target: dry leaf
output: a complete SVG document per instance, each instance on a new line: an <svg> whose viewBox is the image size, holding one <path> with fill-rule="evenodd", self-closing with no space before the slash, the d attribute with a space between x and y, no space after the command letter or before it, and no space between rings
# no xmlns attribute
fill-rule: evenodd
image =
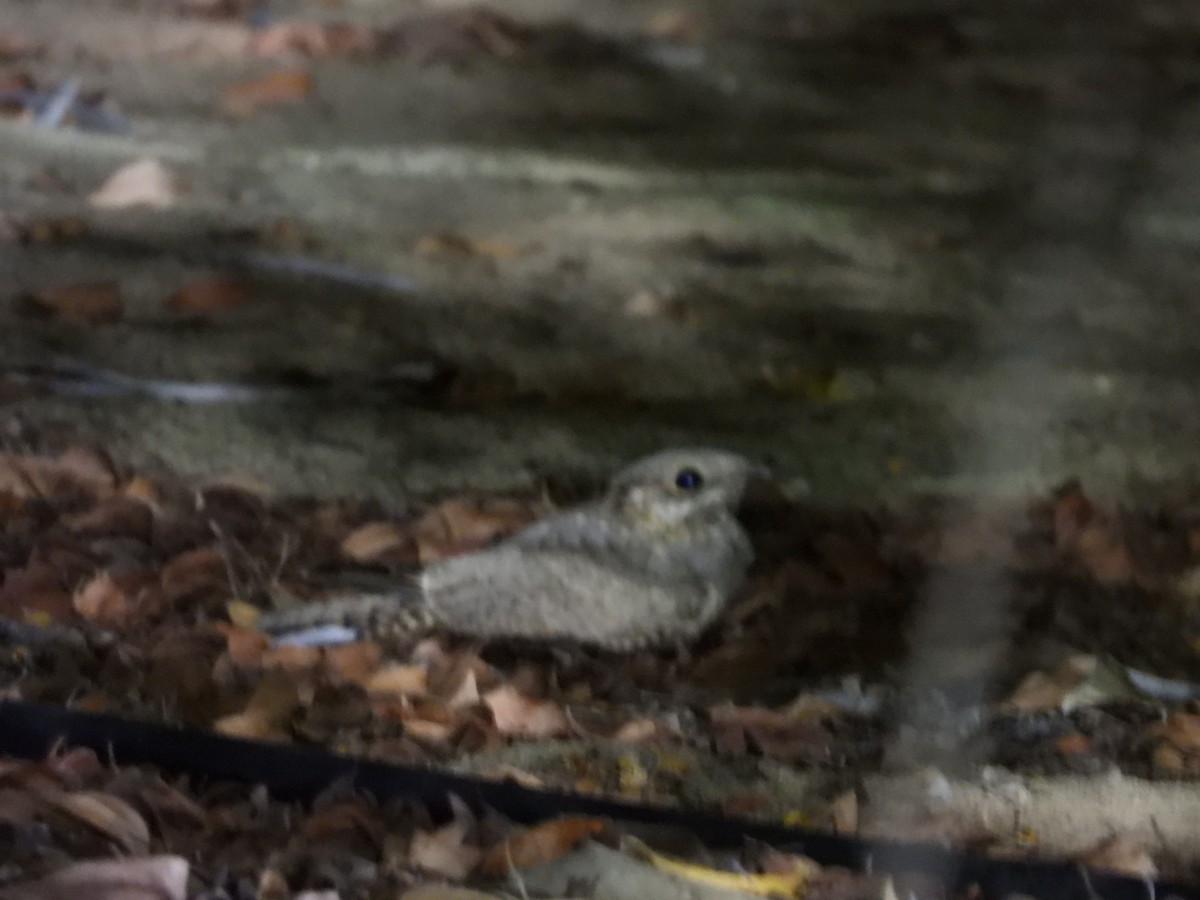
<svg viewBox="0 0 1200 900"><path fill-rule="evenodd" d="M519 258L525 252L522 248L505 241L487 238L473 239L460 234L449 232L440 232L421 237L414 248L414 253L419 256L442 257L479 257L494 261Z"/></svg>
<svg viewBox="0 0 1200 900"><path fill-rule="evenodd" d="M122 317L123 305L118 285L114 282L100 282L65 285L43 288L23 295L20 304L21 311L32 315L43 316L74 325L91 326L116 322Z"/></svg>
<svg viewBox="0 0 1200 900"><path fill-rule="evenodd" d="M161 571L160 579L165 598L169 604L174 605L195 601L204 596L228 593L228 567L221 553L213 546L198 548L180 553L164 565Z"/></svg>
<svg viewBox="0 0 1200 900"><path fill-rule="evenodd" d="M382 657L382 649L379 644L371 641L356 641L325 648L325 669L332 683L346 683L361 684L367 681L379 668Z"/></svg>
<svg viewBox="0 0 1200 900"><path fill-rule="evenodd" d="M176 178L158 159L146 158L128 164L116 170L87 200L94 206L104 208L125 208L137 206L146 206L157 209L171 208L177 201L179 192Z"/></svg>
<svg viewBox="0 0 1200 900"><path fill-rule="evenodd" d="M1073 546L1083 528L1095 520L1098 513L1096 507L1086 496L1078 484L1071 484L1059 492L1053 511L1054 532L1056 545L1064 549Z"/></svg>
<svg viewBox="0 0 1200 900"><path fill-rule="evenodd" d="M480 698L476 674L473 669L467 669L461 673L461 678L450 692L441 694L444 703L448 709L459 709L476 705Z"/></svg>
<svg viewBox="0 0 1200 900"><path fill-rule="evenodd" d="M1052 745L1057 752L1065 756L1080 756L1091 752L1092 748L1090 740L1078 730L1073 730L1056 737Z"/></svg>
<svg viewBox="0 0 1200 900"><path fill-rule="evenodd" d="M81 447L71 449L57 458L36 456L0 455L0 492L18 499L82 496L94 499L109 495L115 483L111 469L90 450Z"/></svg>
<svg viewBox="0 0 1200 900"><path fill-rule="evenodd" d="M310 95L313 85L311 75L303 69L283 69L271 72L258 78L228 86L222 92L222 109L228 114L239 117L245 117L255 114L263 108L302 101Z"/></svg>
<svg viewBox="0 0 1200 900"><path fill-rule="evenodd" d="M844 792L832 801L830 805L830 816L833 833L851 835L857 834L859 826L859 807L857 793L852 789Z"/></svg>
<svg viewBox="0 0 1200 900"><path fill-rule="evenodd" d="M434 884L425 884L413 888L400 895L399 900L496 900L496 894L486 893L450 885Z"/></svg>
<svg viewBox="0 0 1200 900"><path fill-rule="evenodd" d="M802 897L809 880L821 871L819 865L805 857L794 856L794 868L789 872L778 872L754 874L717 870L657 853L632 836L622 836L621 844L622 850L635 858L645 861L660 870L709 887L738 891L771 897Z"/></svg>
<svg viewBox="0 0 1200 900"><path fill-rule="evenodd" d="M95 900L186 900L189 865L186 859L178 856L156 856L133 859L87 861L70 864L36 881L19 883L0 889L0 900L71 900L84 897Z"/></svg>
<svg viewBox="0 0 1200 900"><path fill-rule="evenodd" d="M245 601L231 600L226 605L226 611L230 621L234 625L242 629L253 629L261 617L263 611L258 607Z"/></svg>
<svg viewBox="0 0 1200 900"><path fill-rule="evenodd" d="M372 695L419 696L425 694L427 689L427 670L424 666L393 663L372 673L362 686Z"/></svg>
<svg viewBox="0 0 1200 900"><path fill-rule="evenodd" d="M414 539L409 529L389 521L379 521L365 524L355 529L341 541L340 550L343 555L356 562L363 564L410 565L416 561L417 553Z"/></svg>
<svg viewBox="0 0 1200 900"><path fill-rule="evenodd" d="M268 636L252 628L238 624L228 625L216 622L216 626L226 638L228 655L232 662L240 668L253 669L262 667L264 654L270 645Z"/></svg>
<svg viewBox="0 0 1200 900"><path fill-rule="evenodd" d="M274 57L290 54L298 54L313 58L343 57L367 54L375 51L379 43L379 33L365 26L343 23L292 20L275 23L259 30L252 40L249 49L251 54L262 57Z"/></svg>
<svg viewBox="0 0 1200 900"><path fill-rule="evenodd" d="M1139 879L1155 879L1158 875L1158 869L1148 850L1141 844L1127 837L1114 836L1083 852L1076 857L1078 862L1091 867L1108 870Z"/></svg>
<svg viewBox="0 0 1200 900"><path fill-rule="evenodd" d="M481 770L479 774L485 778L500 781L511 781L524 787L542 790L547 788L546 782L541 778L507 763L500 763Z"/></svg>
<svg viewBox="0 0 1200 900"><path fill-rule="evenodd" d="M286 738L286 733L282 727L301 706L297 686L288 674L280 672L271 672L259 684L243 712L222 718L214 723L214 730L230 736L249 738Z"/></svg>
<svg viewBox="0 0 1200 900"><path fill-rule="evenodd" d="M145 476L135 475L121 488L121 495L140 502L147 506L155 515L159 514L163 498L161 490L154 482Z"/></svg>
<svg viewBox="0 0 1200 900"><path fill-rule="evenodd" d="M122 587L118 586L107 572L99 572L74 594L72 602L77 612L87 620L117 626L126 622L133 606L127 593Z"/></svg>
<svg viewBox="0 0 1200 900"><path fill-rule="evenodd" d="M185 285L168 298L165 303L166 308L175 312L202 313L223 312L243 306L249 295L249 290L244 283L233 279L217 276L197 279Z"/></svg>
<svg viewBox="0 0 1200 900"><path fill-rule="evenodd" d="M59 574L55 568L37 560L32 560L25 567L5 569L0 591L0 615L18 621L46 624L50 622L67 622L73 620L75 616L70 594L63 586Z"/></svg>
<svg viewBox="0 0 1200 900"><path fill-rule="evenodd" d="M89 537L126 537L149 543L153 522L153 514L148 506L136 499L118 495L102 500L86 512L66 520L68 527L78 535Z"/></svg>
<svg viewBox="0 0 1200 900"><path fill-rule="evenodd" d="M1086 571L1095 581L1105 585L1131 584L1135 576L1134 564L1126 542L1113 526L1094 524L1086 527L1079 533L1075 543L1074 551Z"/></svg>
<svg viewBox="0 0 1200 900"><path fill-rule="evenodd" d="M1137 695L1118 666L1088 654L1072 654L1066 658L1051 672L1035 672L1025 677L1001 707L1008 711L1023 713L1054 710L1068 711L1075 709L1119 699L1134 699Z"/></svg>
<svg viewBox="0 0 1200 900"><path fill-rule="evenodd" d="M501 537L509 534L536 518L536 510L529 504L508 500L479 501L452 497L428 511L414 526L420 561L422 565L458 554L478 549Z"/></svg>
<svg viewBox="0 0 1200 900"><path fill-rule="evenodd" d="M71 445L52 462L58 471L78 489L95 497L103 497L111 493L117 483L112 462L102 451L82 444Z"/></svg>
<svg viewBox="0 0 1200 900"><path fill-rule="evenodd" d="M458 880L464 879L477 865L482 855L480 850L465 843L471 823L463 821L455 821L439 829L432 831L418 831L414 834L409 849L409 862L423 871Z"/></svg>
<svg viewBox="0 0 1200 900"><path fill-rule="evenodd" d="M1143 739L1153 743L1152 759L1155 769L1163 774L1192 776L1200 772L1200 714L1176 712L1168 716L1165 722L1155 724L1146 731Z"/></svg>
<svg viewBox="0 0 1200 900"><path fill-rule="evenodd" d="M639 717L624 723L613 732L609 739L616 742L640 744L647 742L657 735L660 726L656 720L645 717Z"/></svg>
<svg viewBox="0 0 1200 900"><path fill-rule="evenodd" d="M718 749L724 754L743 755L748 748L748 739L766 756L791 762L818 761L826 759L830 736L821 723L804 716L793 716L786 713L757 707L739 707L727 702L710 708L709 715Z"/></svg>
<svg viewBox="0 0 1200 900"><path fill-rule="evenodd" d="M318 841L335 839L340 835L359 833L367 837L376 842L379 837L377 824L373 821L370 809L359 799L348 799L320 809L306 818L302 824L302 832L308 837Z"/></svg>
<svg viewBox="0 0 1200 900"><path fill-rule="evenodd" d="M589 836L603 831L605 827L603 820L587 817L569 817L551 821L529 828L491 848L483 857L479 867L482 874L495 877L504 876L511 868L523 868L552 861L564 855Z"/></svg>
<svg viewBox="0 0 1200 900"><path fill-rule="evenodd" d="M536 739L561 735L569 732L569 723L565 714L559 705L550 701L537 701L523 696L514 686L505 684L484 695L483 701L491 711L497 730L502 734Z"/></svg>
<svg viewBox="0 0 1200 900"><path fill-rule="evenodd" d="M270 646L262 652L261 665L265 668L294 673L314 671L322 665L325 655L323 647L315 646L286 645Z"/></svg>
<svg viewBox="0 0 1200 900"><path fill-rule="evenodd" d="M39 795L43 802L69 815L118 843L127 851L136 854L148 852L150 838L149 829L141 815L126 802L113 795L97 791L85 791L65 792L48 791Z"/></svg>

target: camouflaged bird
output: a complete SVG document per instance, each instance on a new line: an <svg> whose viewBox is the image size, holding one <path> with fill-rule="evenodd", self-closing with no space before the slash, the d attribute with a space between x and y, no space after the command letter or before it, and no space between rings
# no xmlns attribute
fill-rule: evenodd
<svg viewBox="0 0 1200 900"><path fill-rule="evenodd" d="M272 632L336 623L357 627L369 634L419 633L432 627L484 638L568 639L617 651L690 641L716 618L740 585L753 558L750 541L734 514L749 479L767 475L761 467L736 454L712 449L676 449L650 456L621 471L599 501L550 515L489 548L432 563L419 576L418 584L392 593L349 596L264 616L259 626Z"/></svg>

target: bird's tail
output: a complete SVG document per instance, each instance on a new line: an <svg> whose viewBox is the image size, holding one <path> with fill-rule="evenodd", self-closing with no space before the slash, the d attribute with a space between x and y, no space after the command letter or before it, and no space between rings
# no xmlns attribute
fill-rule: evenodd
<svg viewBox="0 0 1200 900"><path fill-rule="evenodd" d="M263 614L257 622L258 629L274 635L327 626L345 626L367 637L412 636L428 630L435 624L420 587L414 585L399 585L386 591L357 591L338 594L323 600Z"/></svg>

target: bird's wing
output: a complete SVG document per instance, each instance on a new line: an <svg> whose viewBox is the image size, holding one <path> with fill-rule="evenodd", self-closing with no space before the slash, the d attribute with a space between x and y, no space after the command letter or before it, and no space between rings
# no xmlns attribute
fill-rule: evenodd
<svg viewBox="0 0 1200 900"><path fill-rule="evenodd" d="M567 638L617 649L660 642L666 632L670 639L688 636L692 625L685 609L691 605L692 585L668 585L640 577L620 564L605 564L604 556L563 549L547 549L536 543L508 542L489 550L443 561L426 570L421 580L430 610L439 623L453 630L486 636L515 636L535 638Z"/></svg>

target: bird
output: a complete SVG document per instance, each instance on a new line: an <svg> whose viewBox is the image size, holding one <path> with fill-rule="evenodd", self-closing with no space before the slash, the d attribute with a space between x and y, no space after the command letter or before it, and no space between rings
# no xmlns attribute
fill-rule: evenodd
<svg viewBox="0 0 1200 900"><path fill-rule="evenodd" d="M736 453L710 448L667 449L635 462L614 475L605 494L596 501L548 515L491 546L432 563L419 574L416 583L379 593L352 595L265 614L257 626L270 634L334 624L351 625L367 636L423 633L435 629L486 639L507 638L574 642L616 652L691 643L716 619L743 582L754 557L751 541L735 514L750 481L770 477L765 467Z"/></svg>

